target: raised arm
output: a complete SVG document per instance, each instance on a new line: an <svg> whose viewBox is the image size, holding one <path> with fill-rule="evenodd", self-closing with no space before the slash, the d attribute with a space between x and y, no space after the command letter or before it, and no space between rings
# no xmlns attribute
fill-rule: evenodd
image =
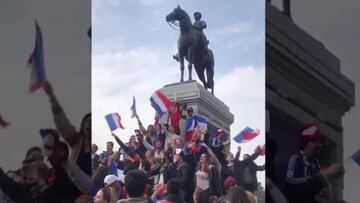
<svg viewBox="0 0 360 203"><path fill-rule="evenodd" d="M121 140L121 139L118 138L115 133L110 134L115 138L116 142L120 145L121 149L123 149L127 155L128 154L130 156L132 156L131 152L129 151L131 151L129 147L124 144Z"/></svg>
<svg viewBox="0 0 360 203"><path fill-rule="evenodd" d="M154 145L153 147L150 143L148 143L146 139L143 139L142 142L144 146L147 150L151 150L154 151L155 149Z"/></svg>
<svg viewBox="0 0 360 203"><path fill-rule="evenodd" d="M200 144L205 147L210 156L210 159L213 160L216 166L217 170L219 174L219 177L221 177L222 170L222 166L220 161L218 160L216 156L210 148L211 147L209 147L204 143Z"/></svg>
<svg viewBox="0 0 360 203"><path fill-rule="evenodd" d="M52 88L51 84L47 81L44 84L44 89L50 100L53 116L56 127L59 132L61 136L72 148L75 147L80 140L80 136L77 132L75 128L70 122L67 117L62 107L56 97Z"/></svg>
<svg viewBox="0 0 360 203"><path fill-rule="evenodd" d="M147 134L147 131L143 125L139 117L136 115L136 120L137 118L139 128L141 132L145 135Z"/></svg>

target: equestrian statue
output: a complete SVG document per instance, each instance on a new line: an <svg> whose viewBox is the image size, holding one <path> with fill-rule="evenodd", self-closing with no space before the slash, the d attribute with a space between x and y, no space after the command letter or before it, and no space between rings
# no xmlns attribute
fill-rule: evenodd
<svg viewBox="0 0 360 203"><path fill-rule="evenodd" d="M178 6L171 13L166 16L166 20L170 26L174 25L178 25L180 28L180 34L177 43L178 53L172 57L180 63L181 77L180 82L184 81L184 59L188 60L188 65L189 75L188 80L192 80L192 65L194 65L195 70L199 78L203 85L207 89L211 89L212 94L214 94L214 83L213 79L214 75L214 56L212 50L208 48L208 41L203 31L206 27L206 22L201 19L201 12L195 12L194 15L195 22L193 24L188 14ZM206 80L205 77L205 71L206 73Z"/></svg>

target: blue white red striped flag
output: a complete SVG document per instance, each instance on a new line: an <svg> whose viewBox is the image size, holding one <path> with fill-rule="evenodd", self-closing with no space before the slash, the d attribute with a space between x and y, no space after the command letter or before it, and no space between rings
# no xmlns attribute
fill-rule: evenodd
<svg viewBox="0 0 360 203"><path fill-rule="evenodd" d="M189 143L192 139L193 133L194 133L194 129L196 124L196 121L194 117L188 117L186 121L184 140L185 143Z"/></svg>
<svg viewBox="0 0 360 203"><path fill-rule="evenodd" d="M249 127L244 128L238 135L236 135L233 139L238 143L245 143L251 140L260 134L260 130L258 129L255 130L255 131Z"/></svg>
<svg viewBox="0 0 360 203"><path fill-rule="evenodd" d="M136 107L136 101L134 95L133 97L133 102L131 108L131 113L132 111L131 118L133 118L137 116Z"/></svg>
<svg viewBox="0 0 360 203"><path fill-rule="evenodd" d="M207 123L206 119L200 116L196 115L195 114L194 118L198 127L203 131L206 132L207 130Z"/></svg>
<svg viewBox="0 0 360 203"><path fill-rule="evenodd" d="M360 148L358 151L353 154L352 158L356 164L357 163L360 167Z"/></svg>
<svg viewBox="0 0 360 203"><path fill-rule="evenodd" d="M162 92L158 90L159 91L154 92L150 98L151 104L152 106L158 114L160 116L161 116L165 113L169 111L172 107L173 106L171 102Z"/></svg>
<svg viewBox="0 0 360 203"><path fill-rule="evenodd" d="M124 129L125 129L121 123L121 118L119 114L117 113L111 113L105 116L105 120L106 120L109 127L111 131L113 131L119 128Z"/></svg>
<svg viewBox="0 0 360 203"><path fill-rule="evenodd" d="M9 123L3 119L1 115L0 116L0 128L5 128L9 126L11 124Z"/></svg>
<svg viewBox="0 0 360 203"><path fill-rule="evenodd" d="M32 69L31 70L31 75L29 89L30 92L33 92L38 89L44 86L43 85L43 84L46 79L45 68L44 62L43 43L41 30L36 20L35 21L36 32L35 47L33 51L28 60L27 66Z"/></svg>

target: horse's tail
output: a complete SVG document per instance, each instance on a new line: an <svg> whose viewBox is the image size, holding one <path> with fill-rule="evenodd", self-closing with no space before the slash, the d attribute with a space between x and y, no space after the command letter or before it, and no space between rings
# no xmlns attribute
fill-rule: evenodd
<svg viewBox="0 0 360 203"><path fill-rule="evenodd" d="M214 91L214 79L213 81L214 75L214 67L215 63L214 59L214 55L211 49L208 48L207 52L208 52L206 67L207 81L208 85L207 83L208 88L211 88L212 92Z"/></svg>

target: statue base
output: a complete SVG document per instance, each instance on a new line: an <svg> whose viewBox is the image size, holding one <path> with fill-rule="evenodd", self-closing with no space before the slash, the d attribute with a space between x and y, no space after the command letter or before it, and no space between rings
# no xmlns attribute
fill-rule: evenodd
<svg viewBox="0 0 360 203"><path fill-rule="evenodd" d="M174 95L175 93L180 106L187 103L187 107L192 107L194 111L194 114L203 117L207 120L208 129L208 133L210 136L210 138L216 135L216 130L219 128L223 128L227 136L231 135L230 134L230 126L234 121L234 115L230 111L228 106L223 102L212 94L196 81L192 80L165 85L161 90L169 99L174 100ZM181 119L180 123L181 129L181 134L184 134L185 128L185 120Z"/></svg>

